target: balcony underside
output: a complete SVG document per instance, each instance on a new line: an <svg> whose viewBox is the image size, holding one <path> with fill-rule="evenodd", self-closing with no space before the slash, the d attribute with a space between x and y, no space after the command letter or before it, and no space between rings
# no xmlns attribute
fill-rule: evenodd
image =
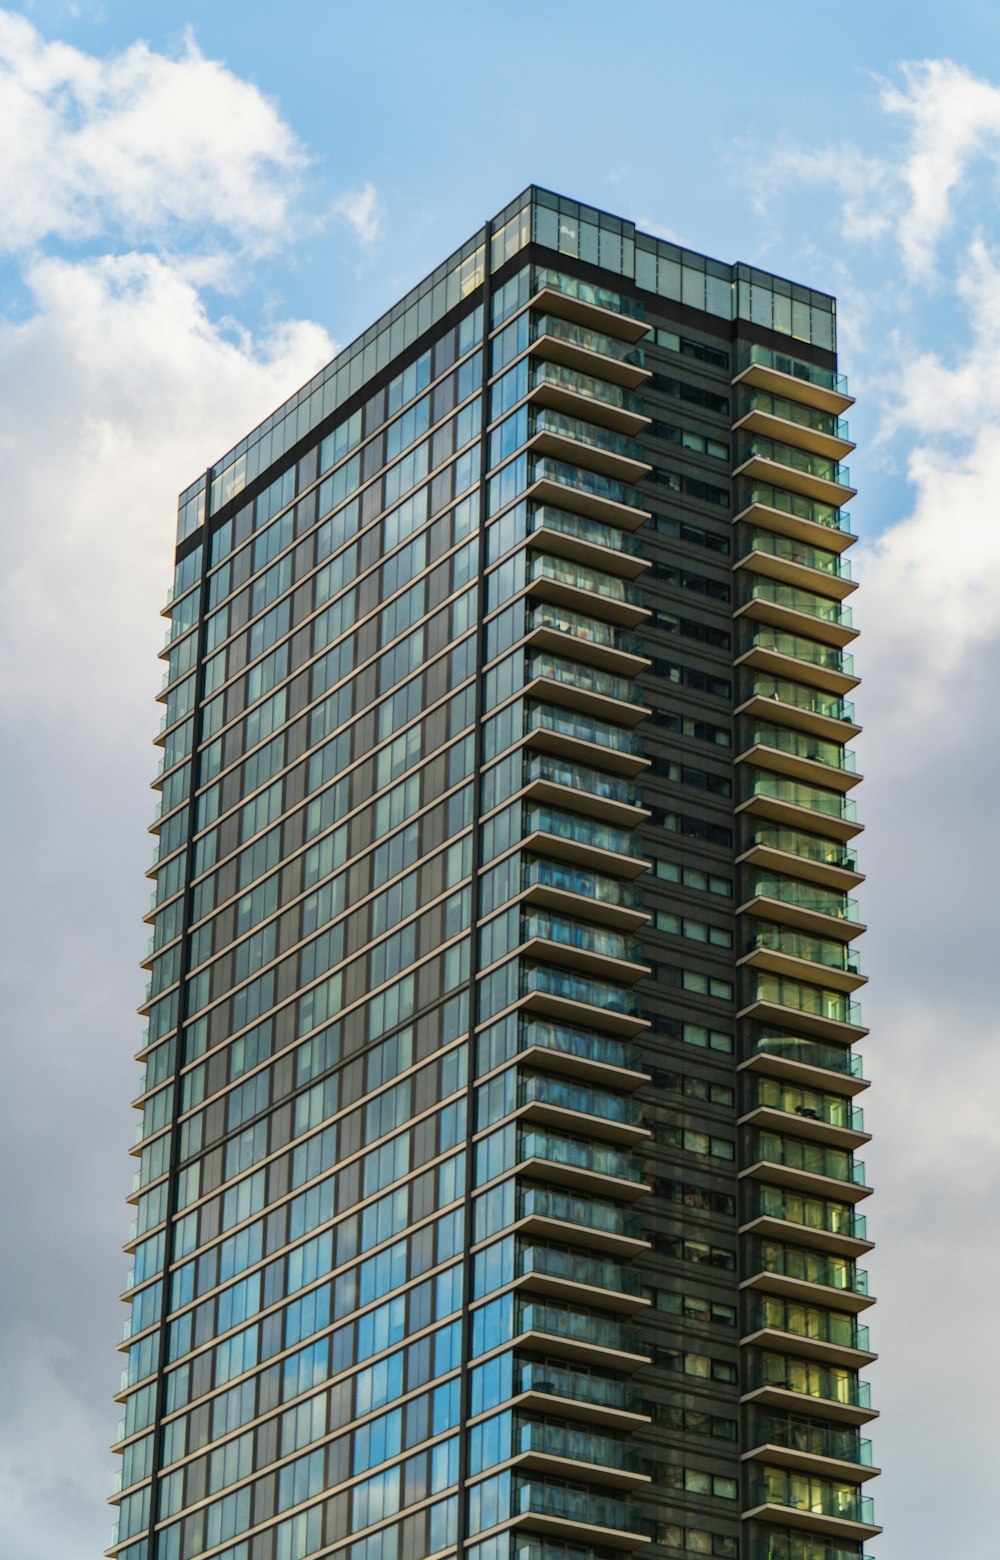
<svg viewBox="0 0 1000 1560"><path fill-rule="evenodd" d="M757 1072L773 1077L779 1077L802 1086L822 1090L828 1088L851 1098L869 1088L869 1080L784 1057L768 1052L759 1052L739 1064L739 1070Z"/></svg>
<svg viewBox="0 0 1000 1560"><path fill-rule="evenodd" d="M738 967L766 970L791 979L812 982L821 981L826 988L849 993L858 989L867 982L867 977L849 970L834 967L764 946L756 948L745 954L737 961Z"/></svg>
<svg viewBox="0 0 1000 1560"><path fill-rule="evenodd" d="M737 864L790 874L798 878L845 893L864 881L864 874L829 862L820 861L763 843L755 843L737 857Z"/></svg>
<svg viewBox="0 0 1000 1560"><path fill-rule="evenodd" d="M649 669L651 662L648 657L619 649L612 645L605 645L562 630L550 624L541 624L529 631L521 642L525 647L567 655L612 674L634 679Z"/></svg>
<svg viewBox="0 0 1000 1560"><path fill-rule="evenodd" d="M585 1462L537 1450L529 1450L516 1455L509 1465L518 1472L535 1472L546 1477L569 1481L582 1481L617 1490L635 1490L651 1482L650 1476L636 1471L613 1468L605 1464Z"/></svg>
<svg viewBox="0 0 1000 1560"><path fill-rule="evenodd" d="M633 880L649 869L647 860L537 829L524 836L520 843L520 848L592 869L596 871Z"/></svg>
<svg viewBox="0 0 1000 1560"><path fill-rule="evenodd" d="M520 794L526 799L563 809L584 810L586 817L600 820L625 829L636 829L651 816L648 809L633 804L595 795L582 788L560 783L546 778L538 778L528 781Z"/></svg>
<svg viewBox="0 0 1000 1560"><path fill-rule="evenodd" d="M879 1526L826 1514L814 1513L803 1507L788 1507L774 1503L768 1503L745 1510L741 1514L742 1519L765 1522L805 1529L818 1534L853 1540L863 1541L878 1535L882 1530Z"/></svg>
<svg viewBox="0 0 1000 1560"><path fill-rule="evenodd" d="M785 1005L770 999L756 999L738 1012L737 1019L750 1019L787 1030L798 1030L804 1034L830 1040L847 1046L865 1037L869 1032L866 1027Z"/></svg>
<svg viewBox="0 0 1000 1560"><path fill-rule="evenodd" d="M530 485L525 495L528 501L566 509L626 530L635 531L650 518L650 512L609 498L590 493L583 489L542 476Z"/></svg>
<svg viewBox="0 0 1000 1560"><path fill-rule="evenodd" d="M514 1411L528 1410L545 1415L570 1418L628 1433L651 1424L649 1415L566 1397L553 1392L547 1392L535 1384L530 1389L514 1397L508 1406Z"/></svg>
<svg viewBox="0 0 1000 1560"><path fill-rule="evenodd" d="M649 707L635 704L615 697L588 690L541 674L524 685L523 694L525 698L535 698L548 704L582 713L627 728L633 728L652 713Z"/></svg>
<svg viewBox="0 0 1000 1560"><path fill-rule="evenodd" d="M776 458L754 454L734 470L735 476L766 483L781 490L798 493L812 500L839 508L856 495L857 490L850 486L786 464Z"/></svg>
<svg viewBox="0 0 1000 1560"><path fill-rule="evenodd" d="M516 1168L520 1177L560 1186L602 1197L609 1197L631 1202L649 1193L652 1189L648 1182L629 1180L584 1166L533 1156L521 1161Z"/></svg>
<svg viewBox="0 0 1000 1560"><path fill-rule="evenodd" d="M771 1294L806 1304L824 1306L847 1312L860 1313L869 1308L875 1303L875 1297L870 1295L819 1284L784 1274L764 1270L760 1270L741 1281L740 1290Z"/></svg>
<svg viewBox="0 0 1000 1560"><path fill-rule="evenodd" d="M636 1549L651 1541L649 1535L602 1527L575 1519L567 1519L535 1513L527 1513L513 1519L512 1527L540 1533L572 1543L586 1542L598 1547L602 1546L628 1551Z"/></svg>
<svg viewBox="0 0 1000 1560"><path fill-rule="evenodd" d="M854 819L831 814L794 802L758 793L737 804L735 813L764 818L791 828L847 842L863 831L864 826Z"/></svg>
<svg viewBox="0 0 1000 1560"><path fill-rule="evenodd" d="M873 1250L873 1241L846 1234L836 1233L810 1225L798 1224L790 1219L762 1213L740 1226L740 1235L757 1235L762 1238L802 1244L808 1248L824 1255L834 1255L858 1258Z"/></svg>
<svg viewBox="0 0 1000 1560"><path fill-rule="evenodd" d="M779 1408L790 1413L811 1413L846 1424L859 1425L869 1423L878 1417L878 1411L867 1408L818 1397L775 1385L765 1385L741 1396L740 1403Z"/></svg>
<svg viewBox="0 0 1000 1560"><path fill-rule="evenodd" d="M620 1289L607 1288L582 1281L577 1281L548 1273L533 1271L512 1279L510 1287L523 1296L526 1291L530 1294L588 1308L597 1308L632 1317L649 1307L651 1301Z"/></svg>
<svg viewBox="0 0 1000 1560"><path fill-rule="evenodd" d="M524 735L523 743L535 750L579 762L587 766L606 770L632 779L649 766L649 759L636 753L611 747L583 736L541 725L537 725Z"/></svg>
<svg viewBox="0 0 1000 1560"><path fill-rule="evenodd" d="M581 1080L597 1083L622 1091L632 1091L650 1081L650 1074L620 1067L604 1062L543 1046L529 1045L517 1053L517 1060L529 1066L543 1067L551 1072Z"/></svg>
<svg viewBox="0 0 1000 1560"><path fill-rule="evenodd" d="M558 289L545 286L530 299L529 307L536 312L548 314L599 332L631 345L635 345L648 335L649 327L645 321L570 295Z"/></svg>
<svg viewBox="0 0 1000 1560"><path fill-rule="evenodd" d="M834 621L828 620L802 609L772 601L760 595L737 607L733 618L763 623L778 630L837 648L843 648L857 637L857 630Z"/></svg>
<svg viewBox="0 0 1000 1560"><path fill-rule="evenodd" d="M757 433L770 438L775 442L798 446L804 450L837 461L845 459L857 446L851 440L821 431L758 408L753 408L734 424L734 429L747 433ZM802 400L799 396L793 397L787 399Z"/></svg>
<svg viewBox="0 0 1000 1560"><path fill-rule="evenodd" d="M637 579L651 567L650 562L631 553L627 553L559 530L553 525L542 524L529 533L531 548L570 559L631 581Z"/></svg>
<svg viewBox="0 0 1000 1560"><path fill-rule="evenodd" d="M628 484L637 483L652 470L649 463L574 438L568 434L542 429L528 439L525 448L533 455L547 455L585 470L593 471Z"/></svg>
<svg viewBox="0 0 1000 1560"><path fill-rule="evenodd" d="M543 379L536 383L528 393L527 400L535 405L590 422L630 437L641 434L652 420L646 415L614 404L597 396L577 391L563 385Z"/></svg>
<svg viewBox="0 0 1000 1560"><path fill-rule="evenodd" d="M872 1139L870 1133L831 1123L809 1114L803 1109L794 1112L760 1104L739 1117L738 1125L742 1127L754 1126L767 1131L791 1132L804 1139L851 1151L862 1147ZM827 1083L828 1092L839 1094L848 1092Z"/></svg>
<svg viewBox="0 0 1000 1560"><path fill-rule="evenodd" d="M732 383L764 389L779 397L818 409L839 416L854 404L854 398L844 393L815 384L761 363L751 363L733 378Z"/></svg>
<svg viewBox="0 0 1000 1560"><path fill-rule="evenodd" d="M521 900L526 905L538 906L573 916L582 916L624 933L632 934L650 920L646 912L607 902L587 895L557 888L541 882L535 882L522 891Z"/></svg>
<svg viewBox="0 0 1000 1560"><path fill-rule="evenodd" d="M853 579L835 575L802 562L757 549L748 552L734 563L732 571L768 577L797 588L810 590L837 600L844 600L858 587Z"/></svg>
<svg viewBox="0 0 1000 1560"><path fill-rule="evenodd" d="M625 1123L571 1108L552 1104L541 1100L532 1100L518 1107L515 1119L538 1124L548 1125L560 1131L633 1147L650 1138L650 1130L642 1125Z"/></svg>
<svg viewBox="0 0 1000 1560"><path fill-rule="evenodd" d="M759 501L754 501L733 517L733 524L747 524L794 538L809 544L839 553L847 550L857 539L853 533Z"/></svg>
<svg viewBox="0 0 1000 1560"><path fill-rule="evenodd" d="M843 1203L857 1204L871 1195L873 1187L848 1180L766 1159L757 1159L738 1172L739 1181L761 1181L773 1186L780 1186L800 1196L826 1198Z"/></svg>
<svg viewBox="0 0 1000 1560"><path fill-rule="evenodd" d="M772 695L754 694L737 707L735 713L766 722L775 722L820 738L844 744L857 736L862 728L855 723L815 711Z"/></svg>
<svg viewBox="0 0 1000 1560"><path fill-rule="evenodd" d="M512 1342L519 1349L530 1349L558 1359L587 1365L606 1370L634 1371L651 1363L650 1356L607 1347L590 1341L532 1329L517 1336Z"/></svg>
<svg viewBox="0 0 1000 1560"><path fill-rule="evenodd" d="M518 949L519 955L537 962L624 984L633 984L652 973L649 965L593 951L585 947L576 947L537 934L525 940Z"/></svg>
<svg viewBox="0 0 1000 1560"><path fill-rule="evenodd" d="M652 376L648 369L559 338L548 334L541 334L531 343L528 350L531 355L631 389L637 389Z"/></svg>
<svg viewBox="0 0 1000 1560"><path fill-rule="evenodd" d="M815 687L836 695L845 696L858 686L860 679L851 672L843 671L834 666L821 665L763 645L752 645L735 658L734 665L760 670L776 677Z"/></svg>
<svg viewBox="0 0 1000 1560"><path fill-rule="evenodd" d="M878 1356L873 1352L811 1338L769 1327L761 1327L740 1337L741 1346L757 1346L852 1369L861 1369L876 1361Z"/></svg>
<svg viewBox="0 0 1000 1560"><path fill-rule="evenodd" d="M864 778L858 772L774 746L764 740L736 754L735 763L748 763L757 768L822 788L846 792L854 788Z"/></svg>
<svg viewBox="0 0 1000 1560"><path fill-rule="evenodd" d="M649 1241L559 1219L533 1213L526 1215L507 1228L510 1233L527 1235L579 1246L627 1261L651 1248Z"/></svg>

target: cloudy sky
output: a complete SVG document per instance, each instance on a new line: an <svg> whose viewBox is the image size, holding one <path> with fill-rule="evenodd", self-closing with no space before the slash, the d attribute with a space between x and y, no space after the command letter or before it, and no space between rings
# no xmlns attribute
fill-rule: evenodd
<svg viewBox="0 0 1000 1560"><path fill-rule="evenodd" d="M990 0L841 0L833 7L774 0L701 6L646 0L612 11L592 0L491 4L229 0L40 0L0 10L0 438L5 565L0 576L0 716L4 754L2 999L6 1042L0 1120L6 1235L0 1278L0 1554L8 1560L92 1560L108 1542L114 1408L132 1112L147 882L159 642L177 491L532 179L727 260L746 259L839 294L842 361L852 380L860 595L864 791L869 1042L877 1235L876 1390L881 1560L1000 1557L994 1508L1000 1377L994 1297L1000 1284L1000 1051L995 993L1000 649L1000 7Z"/></svg>

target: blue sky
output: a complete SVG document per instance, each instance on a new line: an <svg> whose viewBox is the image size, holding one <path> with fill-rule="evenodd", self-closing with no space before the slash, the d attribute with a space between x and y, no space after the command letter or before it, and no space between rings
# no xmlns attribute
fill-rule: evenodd
<svg viewBox="0 0 1000 1560"><path fill-rule="evenodd" d="M1000 656L1000 550L995 473L1000 467L1000 7L980 1L690 4L378 4L44 0L0 8L0 412L5 570L0 580L0 725L5 761L1 990L9 1041L0 1110L0 1171L8 1196L8 1259L0 1273L0 1547L15 1560L93 1560L110 1533L109 1489L126 1210L144 928L159 647L177 491L530 181L547 185L727 260L743 259L838 293L842 360L854 394L858 598L862 789L866 990L875 1202L875 1401L881 1560L958 1552L966 1560L997 1560L992 1493L1000 1360L991 1298L1000 1283L1000 1051L994 987L997 861L995 672Z"/></svg>

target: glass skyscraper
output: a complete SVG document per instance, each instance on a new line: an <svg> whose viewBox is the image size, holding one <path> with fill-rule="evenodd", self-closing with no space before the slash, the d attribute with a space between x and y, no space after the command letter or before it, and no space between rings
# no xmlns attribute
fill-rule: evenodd
<svg viewBox="0 0 1000 1560"><path fill-rule="evenodd" d="M858 1560L872 1535L865 1221L858 964L852 692L847 387L837 368L834 299L748 266L724 264L637 231L633 224L532 187L182 494L165 658L157 834L119 1449L123 1460L113 1554L124 1560L612 1560L638 1551L654 1560Z"/></svg>

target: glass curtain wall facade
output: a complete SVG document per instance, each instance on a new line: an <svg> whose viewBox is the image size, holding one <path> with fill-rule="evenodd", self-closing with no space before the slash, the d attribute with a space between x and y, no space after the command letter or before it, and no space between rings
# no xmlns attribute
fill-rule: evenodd
<svg viewBox="0 0 1000 1560"><path fill-rule="evenodd" d="M858 1560L873 1534L865 1251L858 987L852 704L846 385L836 368L834 300L749 267L721 264L638 232L631 224L532 187L180 497L176 572L168 606L149 967L122 1381L118 1518L110 1554L125 1560L608 1560L640 1551L654 1560Z"/></svg>

